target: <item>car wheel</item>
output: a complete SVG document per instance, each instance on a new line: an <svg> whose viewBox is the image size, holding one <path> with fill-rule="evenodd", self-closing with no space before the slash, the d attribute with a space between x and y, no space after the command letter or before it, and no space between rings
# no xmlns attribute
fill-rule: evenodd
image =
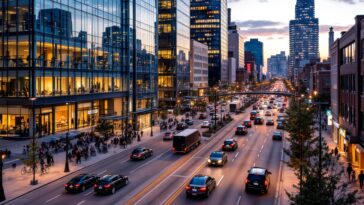
<svg viewBox="0 0 364 205"><path fill-rule="evenodd" d="M116 190L114 186L111 191L111 194L114 194Z"/></svg>

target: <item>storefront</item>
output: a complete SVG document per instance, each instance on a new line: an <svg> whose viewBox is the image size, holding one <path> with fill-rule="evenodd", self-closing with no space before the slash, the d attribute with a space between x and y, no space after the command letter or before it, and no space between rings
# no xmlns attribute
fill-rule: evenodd
<svg viewBox="0 0 364 205"><path fill-rule="evenodd" d="M0 137L9 136L28 136L29 134L29 110L25 108L19 107L1 107L0 110Z"/></svg>
<svg viewBox="0 0 364 205"><path fill-rule="evenodd" d="M346 152L347 148L347 141L345 140L346 136L346 130L342 128L339 128L339 132L337 146L338 144L338 150L341 152Z"/></svg>
<svg viewBox="0 0 364 205"><path fill-rule="evenodd" d="M146 113L148 114L142 114L137 116L137 126L138 130L142 130L146 128L149 128L151 124L151 113Z"/></svg>
<svg viewBox="0 0 364 205"><path fill-rule="evenodd" d="M334 142L338 145L339 139L339 125L334 119L332 122L332 138Z"/></svg>

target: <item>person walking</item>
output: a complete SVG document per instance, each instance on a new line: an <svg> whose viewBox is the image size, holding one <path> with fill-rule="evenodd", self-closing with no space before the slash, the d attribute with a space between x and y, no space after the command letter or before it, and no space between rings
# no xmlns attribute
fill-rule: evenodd
<svg viewBox="0 0 364 205"><path fill-rule="evenodd" d="M339 148L335 147L334 152L335 156L338 156L338 149Z"/></svg>
<svg viewBox="0 0 364 205"><path fill-rule="evenodd" d="M364 181L364 175L363 171L360 171L360 174L358 175L360 186L361 191L363 189Z"/></svg>
<svg viewBox="0 0 364 205"><path fill-rule="evenodd" d="M353 173L353 169L351 163L349 163L347 169L346 169L349 179L350 182L352 171Z"/></svg>

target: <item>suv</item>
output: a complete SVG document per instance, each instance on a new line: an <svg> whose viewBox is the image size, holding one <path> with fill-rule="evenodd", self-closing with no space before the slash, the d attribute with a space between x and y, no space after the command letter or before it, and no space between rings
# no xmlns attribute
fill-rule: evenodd
<svg viewBox="0 0 364 205"><path fill-rule="evenodd" d="M248 192L252 190L259 191L264 193L268 193L268 191L270 184L270 179L269 175L272 173L266 169L258 167L252 167L248 172L248 174L245 185L245 191Z"/></svg>
<svg viewBox="0 0 364 205"><path fill-rule="evenodd" d="M209 176L205 175L195 175L188 184L185 189L186 191L186 195L187 197L196 196L203 196L208 197L212 191L216 188L216 180L213 178Z"/></svg>
<svg viewBox="0 0 364 205"><path fill-rule="evenodd" d="M247 128L244 126L241 125L237 126L235 134L238 135L246 135L248 132Z"/></svg>

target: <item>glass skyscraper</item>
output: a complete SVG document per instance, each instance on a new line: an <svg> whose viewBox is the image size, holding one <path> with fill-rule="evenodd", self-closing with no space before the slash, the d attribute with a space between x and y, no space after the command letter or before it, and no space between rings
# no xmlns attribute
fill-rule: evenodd
<svg viewBox="0 0 364 205"><path fill-rule="evenodd" d="M257 39L250 39L250 40L244 43L244 50L250 52L254 57L256 66L256 70L257 80L260 81L262 77L262 69L264 65L264 58L263 47L263 43Z"/></svg>
<svg viewBox="0 0 364 205"><path fill-rule="evenodd" d="M190 0L159 0L159 13L158 17L159 25L159 43L158 58L159 62L158 69L158 84L159 88L158 95L161 107L172 107L178 104L182 103L183 96L188 95L188 91L190 88L190 69L189 65L190 45Z"/></svg>
<svg viewBox="0 0 364 205"><path fill-rule="evenodd" d="M136 1L116 0L37 0L31 1L14 0L1 2L0 23L0 134L14 136L28 136L34 134L38 136L53 134L71 129L76 129L93 126L100 120L113 120L116 125L120 125L128 120L135 122L135 127L142 128L150 125L150 113L157 104L156 100L157 88L157 63L156 30L157 8L154 0Z"/></svg>
<svg viewBox="0 0 364 205"><path fill-rule="evenodd" d="M291 79L296 81L298 74L306 64L313 60L316 61L319 59L319 20L315 16L315 4L314 0L297 0L295 11L295 20L291 20L289 26L290 44L290 48L289 65L288 74Z"/></svg>
<svg viewBox="0 0 364 205"><path fill-rule="evenodd" d="M220 83L227 83L228 79L228 15L227 0L191 0L191 39L195 40L208 46L209 50L209 85L212 86L217 85Z"/></svg>

